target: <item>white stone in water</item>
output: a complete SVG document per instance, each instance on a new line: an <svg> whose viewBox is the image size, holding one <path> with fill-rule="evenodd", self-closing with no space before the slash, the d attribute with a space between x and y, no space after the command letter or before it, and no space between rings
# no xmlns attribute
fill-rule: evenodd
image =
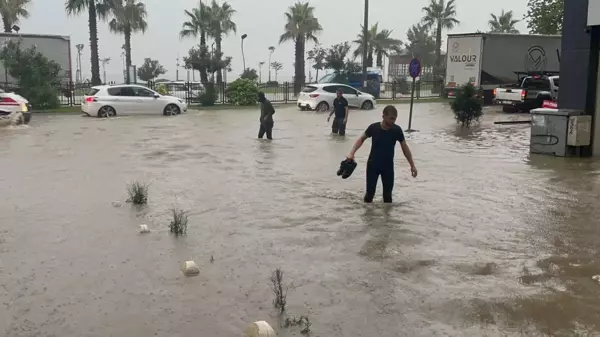
<svg viewBox="0 0 600 337"><path fill-rule="evenodd" d="M596 275L592 276L592 279L597 282L600 283L600 275Z"/></svg>
<svg viewBox="0 0 600 337"><path fill-rule="evenodd" d="M182 263L181 268L182 273L186 276L193 276L198 275L200 271L198 266L197 265L194 261L184 261L186 262Z"/></svg>
<svg viewBox="0 0 600 337"><path fill-rule="evenodd" d="M251 324L246 328L244 332L246 337L276 337L276 334L272 327L265 321L258 321Z"/></svg>
<svg viewBox="0 0 600 337"><path fill-rule="evenodd" d="M151 232L150 231L147 225L143 224L141 225L139 225L139 233L143 234L147 233Z"/></svg>

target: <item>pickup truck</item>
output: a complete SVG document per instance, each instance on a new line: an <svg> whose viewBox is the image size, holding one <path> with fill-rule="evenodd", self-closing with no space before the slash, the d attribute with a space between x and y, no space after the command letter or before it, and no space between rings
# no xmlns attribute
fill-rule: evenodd
<svg viewBox="0 0 600 337"><path fill-rule="evenodd" d="M559 75L554 75L543 74L541 75L530 75L526 76L520 81L520 85L516 87L501 87L494 89L494 103L503 106L503 112L512 112L519 111L528 112L533 109L542 107L543 101L555 101L558 99L559 83Z"/></svg>

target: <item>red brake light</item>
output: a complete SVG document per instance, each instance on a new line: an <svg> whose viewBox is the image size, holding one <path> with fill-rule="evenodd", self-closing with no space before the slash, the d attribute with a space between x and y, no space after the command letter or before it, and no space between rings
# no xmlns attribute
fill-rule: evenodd
<svg viewBox="0 0 600 337"><path fill-rule="evenodd" d="M526 97L526 90L522 90L521 93L521 98L523 101Z"/></svg>
<svg viewBox="0 0 600 337"><path fill-rule="evenodd" d="M314 98L319 97L319 94L310 94L309 96L310 98Z"/></svg>
<svg viewBox="0 0 600 337"><path fill-rule="evenodd" d="M497 91L496 87L493 91L493 96L496 97L497 95Z"/></svg>
<svg viewBox="0 0 600 337"><path fill-rule="evenodd" d="M7 105L18 105L18 102L12 98L10 97L3 97L1 101L2 104Z"/></svg>
<svg viewBox="0 0 600 337"><path fill-rule="evenodd" d="M87 102L85 103L91 103L96 101L95 97L89 96L91 97L86 97L85 101Z"/></svg>
<svg viewBox="0 0 600 337"><path fill-rule="evenodd" d="M540 77L541 76L538 75L534 76L534 79L539 79Z"/></svg>

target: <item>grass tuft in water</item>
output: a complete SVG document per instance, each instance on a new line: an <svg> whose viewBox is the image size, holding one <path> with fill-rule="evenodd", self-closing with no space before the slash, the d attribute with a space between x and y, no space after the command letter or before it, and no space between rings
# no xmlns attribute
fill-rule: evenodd
<svg viewBox="0 0 600 337"><path fill-rule="evenodd" d="M301 333L305 335L309 335L311 331L310 328L312 324L307 316L301 316L297 317L293 316L291 317L287 317L285 321L284 326L285 328L294 327L300 327L301 329Z"/></svg>
<svg viewBox="0 0 600 337"><path fill-rule="evenodd" d="M170 224L169 223L170 232L175 234L177 236L186 234L187 230L188 222L188 216L185 211L174 208L172 210L173 218Z"/></svg>
<svg viewBox="0 0 600 337"><path fill-rule="evenodd" d="M149 184L145 184L139 181L135 181L132 183L127 185L127 192L129 197L127 200L128 203L132 203L136 205L143 205L147 204L148 198L148 194Z"/></svg>
<svg viewBox="0 0 600 337"><path fill-rule="evenodd" d="M274 307L280 310L281 313L285 312L287 297L287 289L288 288L284 289L283 282L283 271L279 268L272 272L271 280L271 288L275 298L274 297L273 303Z"/></svg>

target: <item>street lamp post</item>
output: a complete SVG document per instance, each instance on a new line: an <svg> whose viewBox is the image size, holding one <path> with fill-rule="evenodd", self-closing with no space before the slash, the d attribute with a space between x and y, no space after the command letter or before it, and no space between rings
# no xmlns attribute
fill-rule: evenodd
<svg viewBox="0 0 600 337"><path fill-rule="evenodd" d="M84 49L84 45L82 44L77 44L76 47L78 56L77 61L76 80L77 83L81 83L82 81L82 65L81 61L82 51Z"/></svg>
<svg viewBox="0 0 600 337"><path fill-rule="evenodd" d="M243 71L247 70L246 69L245 63L244 46L244 41L247 37L247 34L243 34L241 37L241 49L243 61Z"/></svg>
<svg viewBox="0 0 600 337"><path fill-rule="evenodd" d="M105 58L101 60L102 65L103 69L103 77L104 83L106 86L106 68L105 70L106 64L108 64L109 63L111 59L109 58Z"/></svg>
<svg viewBox="0 0 600 337"><path fill-rule="evenodd" d="M259 62L259 83L262 83L262 66L266 63L263 61L261 62Z"/></svg>
<svg viewBox="0 0 600 337"><path fill-rule="evenodd" d="M269 55L268 70L269 68L268 75L268 81L271 82L271 57L274 51L275 51L275 47L274 46L270 46L269 49L270 52Z"/></svg>
<svg viewBox="0 0 600 337"><path fill-rule="evenodd" d="M367 78L367 66L368 48L367 43L368 45L368 37L367 39L368 31L368 18L369 4L369 0L364 0L364 13L363 40L362 75L362 82L363 90L367 91L366 90Z"/></svg>

